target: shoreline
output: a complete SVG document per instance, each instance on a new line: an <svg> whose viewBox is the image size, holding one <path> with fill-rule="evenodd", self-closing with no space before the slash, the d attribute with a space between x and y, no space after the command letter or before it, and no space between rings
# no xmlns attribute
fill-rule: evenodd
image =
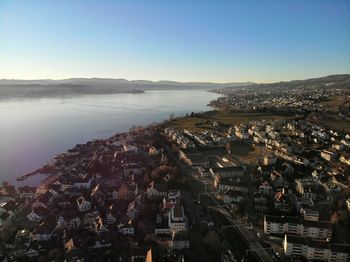
<svg viewBox="0 0 350 262"><path fill-rule="evenodd" d="M175 122L183 122L191 124L192 120L196 118L203 120L207 119L215 119L219 116L226 117L228 113L230 119L231 117L233 122L239 121L240 124L243 118L247 121L263 118L272 119L284 117L287 116L273 114L263 113L251 113L225 112L216 109L212 110L208 110L203 112L193 113L193 116L187 115L178 116L173 119L165 119L158 123L151 123L147 125L143 126L132 126L129 131L125 132L118 132L109 137L89 140L84 143L77 144L65 152L59 153L50 161L54 161L63 157L64 157L76 148L79 147L83 147L95 142L98 141L106 142L107 140L122 136L126 136L130 135L133 131L132 129L146 128L151 128L158 129L165 126L171 126ZM50 174L55 168L55 163L50 164L46 164L39 168L34 171L27 173L16 178L16 181L24 182L27 178L41 175ZM48 176L39 183L37 187L41 186L41 184L47 180L51 176ZM208 105L209 107L210 101Z"/></svg>
<svg viewBox="0 0 350 262"><path fill-rule="evenodd" d="M0 100L0 104L4 109L2 113L4 120L4 134L10 138L2 142L3 155L10 161L5 162L5 158L1 159L0 164L5 171L1 180L10 182L18 187L24 183L17 183L16 178L30 173L47 164L59 153L65 152L77 143L83 143L98 138L106 138L118 132L126 132L134 125L145 125L155 122L161 122L167 119L172 112L177 116L183 116L188 112L193 111L197 112L209 110L206 105L217 96L205 90L194 90L168 91L148 91L141 94L131 94L83 95L71 97L40 99L23 99ZM29 136L33 136L33 140L27 142L27 137L16 130L22 130L29 124L21 120L21 114L16 115L24 105L28 106L28 121L36 121L35 125L29 126L27 132ZM52 135L59 137L54 141L49 140L50 133L44 134L44 130L53 131ZM27 180L30 185L36 185L41 179L36 178ZM36 144L40 145L31 156L30 148ZM200 97L194 105L188 96ZM158 104L152 102L160 97L162 102ZM176 95L167 101L168 94ZM11 146L10 151L4 150ZM96 126L90 120L96 121ZM179 106L182 100L184 105ZM80 131L81 126L85 129ZM46 119L51 123L47 124ZM20 148L26 145L24 149ZM63 126L68 123L67 127Z"/></svg>

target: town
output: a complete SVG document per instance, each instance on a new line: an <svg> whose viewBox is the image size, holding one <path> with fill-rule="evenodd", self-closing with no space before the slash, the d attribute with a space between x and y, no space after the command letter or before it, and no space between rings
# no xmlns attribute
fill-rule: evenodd
<svg viewBox="0 0 350 262"><path fill-rule="evenodd" d="M94 140L77 146L58 156L44 169L48 171L47 178L37 187L25 186L17 188L5 182L0 191L2 202L0 206L0 234L1 238L0 255L4 261L311 261L350 261L350 131L321 124L301 114L298 104L309 112L318 110L310 98L317 99L325 98L326 94L306 89L303 101L294 97L293 109L285 116L291 102L284 102L280 113L271 119L268 115L234 124L196 113L145 127L133 127L130 132L117 134L107 139ZM327 99L342 96L348 100L348 89L330 90ZM259 98L263 105L282 104L277 96L270 95L271 99ZM241 99L241 108L246 108L248 104L257 106L257 100ZM345 105L341 113L346 118ZM283 99L291 101L292 96ZM226 97L226 101L236 101Z"/></svg>

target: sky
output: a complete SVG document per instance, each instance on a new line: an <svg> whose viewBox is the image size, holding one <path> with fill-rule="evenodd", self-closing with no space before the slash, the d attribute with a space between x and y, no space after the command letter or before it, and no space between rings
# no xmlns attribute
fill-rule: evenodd
<svg viewBox="0 0 350 262"><path fill-rule="evenodd" d="M59 0L55 1L43 0L0 0L0 78L15 79L61 79L75 77L90 77L156 80L230 82L244 81L269 82L285 80L302 79L341 73L350 73L350 0L240 0L220 1L192 0L119 0Z"/></svg>

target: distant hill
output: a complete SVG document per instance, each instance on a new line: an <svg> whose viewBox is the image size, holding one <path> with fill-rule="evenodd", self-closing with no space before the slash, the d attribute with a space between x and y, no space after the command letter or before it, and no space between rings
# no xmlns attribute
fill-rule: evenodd
<svg viewBox="0 0 350 262"><path fill-rule="evenodd" d="M161 81L156 82L144 80L133 80L100 78L70 78L72 79L56 80L45 79L41 80L16 80L0 79L0 99L15 98L31 98L48 97L67 96L89 94L101 94L124 93L138 93L150 90L198 89L214 89L227 87L252 85L254 82L226 83L187 82Z"/></svg>
<svg viewBox="0 0 350 262"><path fill-rule="evenodd" d="M257 88L261 89L280 88L298 88L309 87L313 85L320 87L324 86L324 87L336 85L338 87L343 87L349 86L350 82L350 74L338 74L336 75L331 75L323 77L306 79L304 80L298 80L286 81L271 83L263 83L257 84L255 83L250 85L234 86L230 86L223 88L218 91L222 92L226 92L233 91L240 88L246 89L247 88Z"/></svg>

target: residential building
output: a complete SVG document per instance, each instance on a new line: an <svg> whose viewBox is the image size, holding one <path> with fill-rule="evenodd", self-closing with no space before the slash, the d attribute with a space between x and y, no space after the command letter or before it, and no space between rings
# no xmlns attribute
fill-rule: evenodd
<svg viewBox="0 0 350 262"><path fill-rule="evenodd" d="M235 178L236 177L243 177L244 173L245 170L243 166L235 166L231 167L213 168L210 169L210 171L213 177L218 176L219 176L222 178L226 178L231 177Z"/></svg>
<svg viewBox="0 0 350 262"><path fill-rule="evenodd" d="M305 220L299 217L284 216L280 216L264 215L264 232L267 234L292 234L301 236L306 238L319 239L327 240L332 238L333 230L333 225L329 222L323 221L319 221Z"/></svg>
<svg viewBox="0 0 350 262"><path fill-rule="evenodd" d="M78 210L81 212L89 211L91 208L91 203L88 201L82 196L81 195L78 199L77 197L76 203L77 201Z"/></svg>
<svg viewBox="0 0 350 262"><path fill-rule="evenodd" d="M318 261L337 262L348 261L350 258L350 245L344 244L337 244L331 243L327 241L321 240L308 239L303 237L290 235L285 235L284 242L284 251L286 257L298 256L302 256L308 261Z"/></svg>
<svg viewBox="0 0 350 262"><path fill-rule="evenodd" d="M184 210L182 205L177 205L171 209L168 218L168 224L171 231L176 232L186 230L186 224Z"/></svg>

